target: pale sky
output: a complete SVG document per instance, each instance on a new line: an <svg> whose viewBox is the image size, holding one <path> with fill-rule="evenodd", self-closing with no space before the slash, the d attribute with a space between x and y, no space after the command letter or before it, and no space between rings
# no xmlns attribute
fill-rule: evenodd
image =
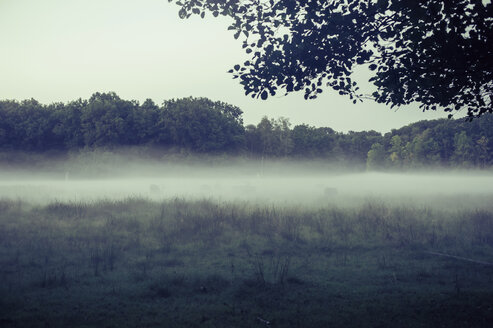
<svg viewBox="0 0 493 328"><path fill-rule="evenodd" d="M241 42L233 38L233 31L227 31L228 18L214 18L210 15L204 19L196 17L186 20L179 19L177 6L162 0L0 0L0 99L24 99L33 98L43 103L66 102L80 98L87 99L92 93L114 91L123 99L143 101L149 97L159 104L168 99L191 96L223 101L238 106L242 109L245 124L257 124L264 115L275 118L282 116L289 118L293 125L304 123L316 126L326 126L342 132L368 130L385 132L419 120L447 117L445 112L423 112L415 105L392 110L388 107L368 101L355 105L347 98L327 89L318 99L305 101L302 93L270 98L266 101L246 97L240 84L226 71L247 58L241 47Z"/></svg>

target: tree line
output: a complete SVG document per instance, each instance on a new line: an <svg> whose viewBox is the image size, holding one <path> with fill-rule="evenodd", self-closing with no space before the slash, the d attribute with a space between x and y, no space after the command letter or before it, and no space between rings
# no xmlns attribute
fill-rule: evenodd
<svg viewBox="0 0 493 328"><path fill-rule="evenodd" d="M198 153L223 153L256 157L276 158L321 159L336 162L365 165L370 169L402 169L436 165L452 167L490 167L493 163L493 118L490 114L466 123L465 119L423 121L411 124L384 134L374 131L340 133L328 127L316 127L303 124L292 126L288 119L282 117L276 119L265 117L256 125L243 125L241 108L223 102L191 97L164 101L161 107L149 99L143 102L123 100L113 92L93 94L88 100L79 99L68 103L55 103L46 106L33 99L21 101L7 100L0 101L0 147L2 151L18 150L34 152L59 151L71 151L87 148L112 148L125 146L144 145L166 148L176 148Z"/></svg>

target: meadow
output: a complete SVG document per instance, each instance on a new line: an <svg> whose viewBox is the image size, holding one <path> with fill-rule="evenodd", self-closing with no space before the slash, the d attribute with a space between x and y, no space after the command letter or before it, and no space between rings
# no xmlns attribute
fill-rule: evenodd
<svg viewBox="0 0 493 328"><path fill-rule="evenodd" d="M427 327L490 327L493 320L493 212L488 195L470 198L471 207L452 206L407 205L378 198L362 200L348 207L334 202L320 202L318 206L298 203L261 203L249 200L228 200L172 197L158 200L144 197L102 198L95 200L52 200L44 203L4 197L0 202L0 324L4 327Z"/></svg>

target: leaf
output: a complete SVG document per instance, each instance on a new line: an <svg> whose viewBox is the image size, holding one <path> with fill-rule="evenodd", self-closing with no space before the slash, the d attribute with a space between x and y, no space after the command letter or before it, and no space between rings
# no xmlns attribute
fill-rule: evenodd
<svg viewBox="0 0 493 328"><path fill-rule="evenodd" d="M234 67L234 68L237 72L240 68L240 65L238 64L237 63Z"/></svg>
<svg viewBox="0 0 493 328"><path fill-rule="evenodd" d="M268 93L265 89L261 94L261 98L262 100L266 100L268 97Z"/></svg>

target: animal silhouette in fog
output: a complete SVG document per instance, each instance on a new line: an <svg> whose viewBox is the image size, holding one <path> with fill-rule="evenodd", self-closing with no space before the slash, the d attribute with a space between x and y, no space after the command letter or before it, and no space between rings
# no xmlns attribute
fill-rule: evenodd
<svg viewBox="0 0 493 328"><path fill-rule="evenodd" d="M334 196L338 194L337 188L331 187L326 187L324 190L324 195L327 196Z"/></svg>
<svg viewBox="0 0 493 328"><path fill-rule="evenodd" d="M158 185L154 184L150 184L149 188L149 192L152 194L157 194L161 193L161 189Z"/></svg>

